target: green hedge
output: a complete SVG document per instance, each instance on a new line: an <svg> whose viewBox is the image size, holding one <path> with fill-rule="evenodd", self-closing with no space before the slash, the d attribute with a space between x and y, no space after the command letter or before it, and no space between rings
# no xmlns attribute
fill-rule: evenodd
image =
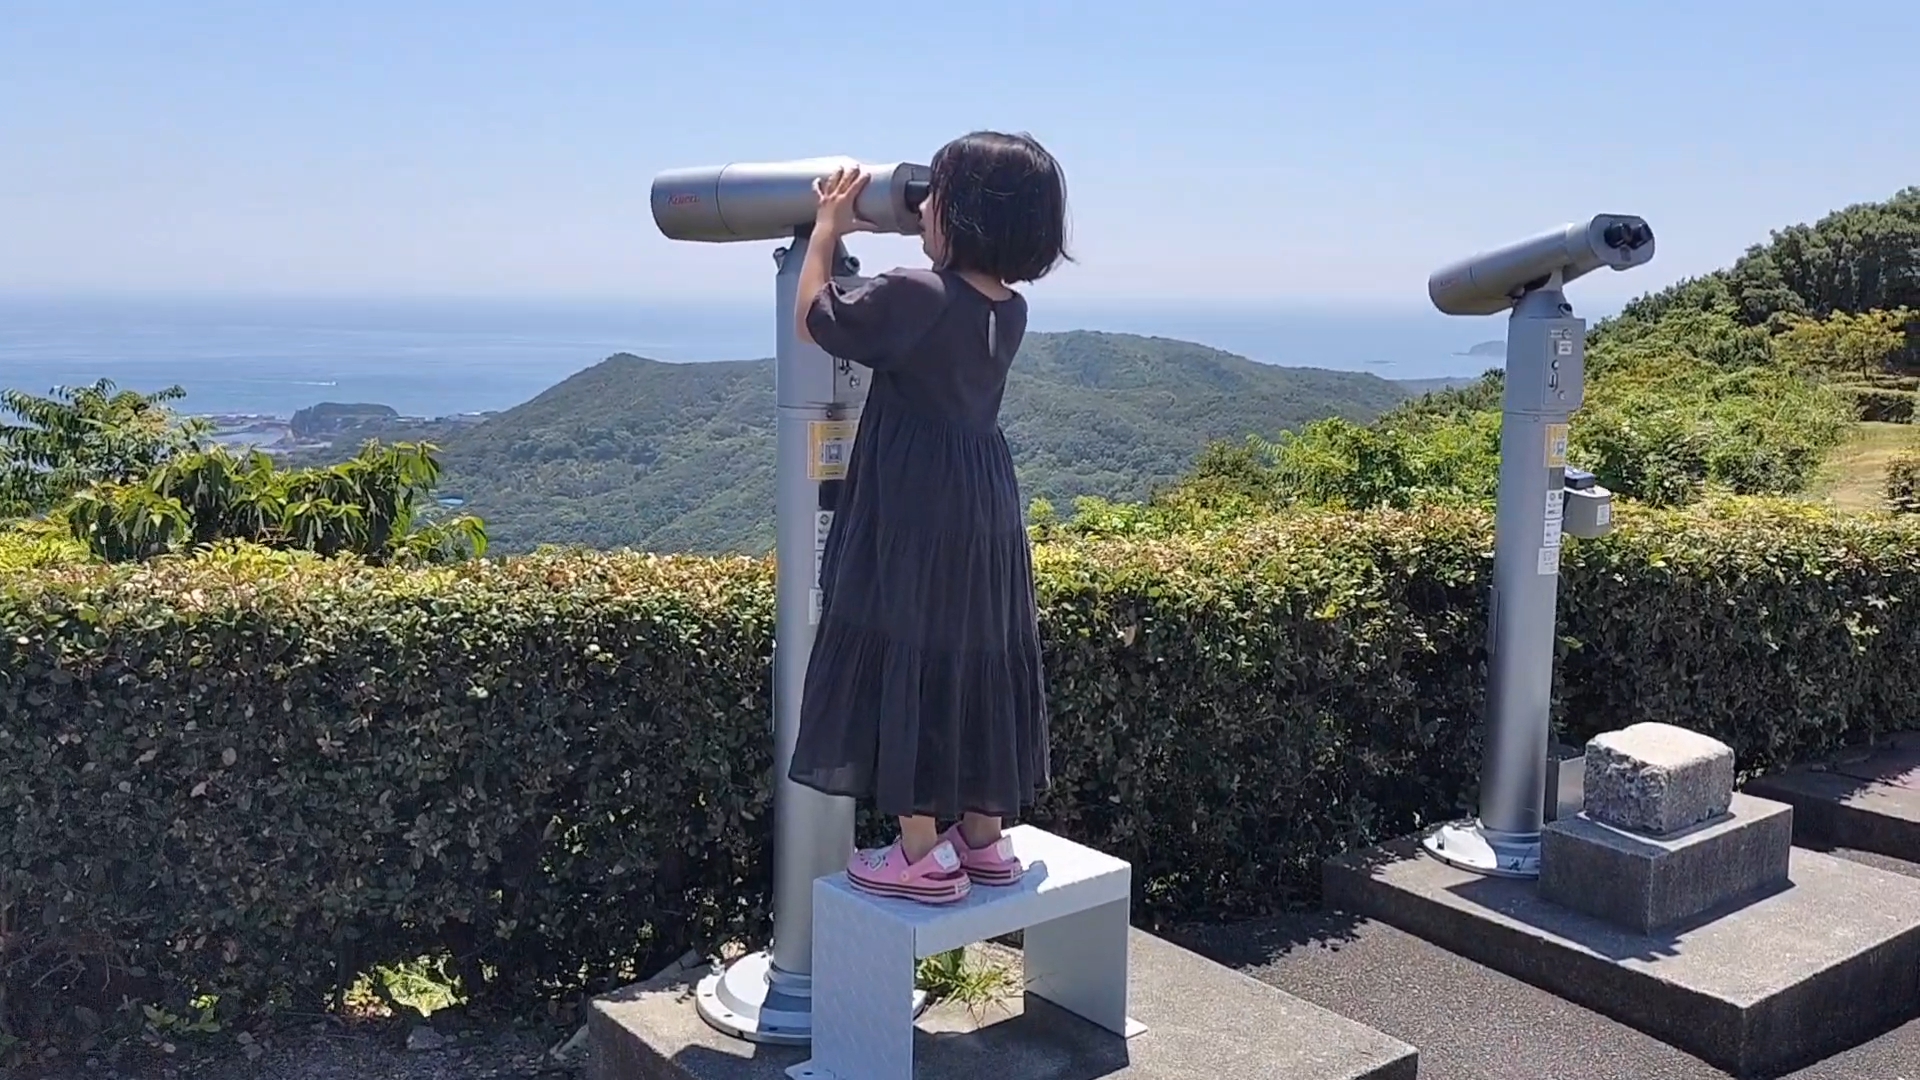
<svg viewBox="0 0 1920 1080"><path fill-rule="evenodd" d="M1887 508L1896 514L1920 514L1920 449L1905 450L1894 456L1887 465L1884 486Z"/></svg>
<svg viewBox="0 0 1920 1080"><path fill-rule="evenodd" d="M1920 395L1915 390L1870 386L1850 386L1843 389L1852 398L1856 418L1866 422L1914 423L1916 400Z"/></svg>
<svg viewBox="0 0 1920 1080"><path fill-rule="evenodd" d="M768 710L772 570L766 563L572 552L451 568L369 570L299 556L233 553L143 567L0 570L0 961L7 1023L21 1032L134 1000L176 1008L204 993L234 1012L313 1007L364 964L446 947L460 955L471 991L496 1000L604 985L684 947L763 932L769 871ZM1477 510L1280 517L1209 538L1051 543L1039 551L1058 781L1036 819L1134 861L1147 921L1257 913L1312 897L1318 861L1347 847L1412 829L1470 806L1480 738L1488 520ZM1848 520L1804 507L1743 503L1672 513L1624 511L1617 535L1567 552L1559 709L1571 737L1650 718L1689 724L1731 740L1747 768L1769 767L1910 720L1920 696L1920 526L1890 518Z"/></svg>

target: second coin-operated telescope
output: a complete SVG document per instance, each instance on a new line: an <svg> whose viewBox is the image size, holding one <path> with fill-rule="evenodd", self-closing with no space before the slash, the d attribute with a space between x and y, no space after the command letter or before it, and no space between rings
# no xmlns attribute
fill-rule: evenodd
<svg viewBox="0 0 1920 1080"><path fill-rule="evenodd" d="M921 233L919 210L929 191L930 168L908 163L869 165L847 157L824 157L769 163L743 163L673 170L658 175L651 194L652 213L659 229L668 239L699 242L785 240L813 222L818 203L813 184L838 169L858 166L872 178L856 203L856 214L882 232L910 235Z"/></svg>
<svg viewBox="0 0 1920 1080"><path fill-rule="evenodd" d="M1430 276L1428 292L1437 309L1451 315L1490 315L1509 310L1495 525L1494 581L1489 596L1487 727L1477 819L1446 824L1425 837L1426 850L1453 866L1495 876L1538 878L1548 782L1560 560L1563 535L1584 539L1605 535L1612 528L1612 496L1593 475L1567 465L1570 420L1583 404L1586 325L1566 300L1563 285L1603 266L1622 271L1649 263L1656 249L1651 227L1637 216L1602 214L1448 264Z"/></svg>
<svg viewBox="0 0 1920 1080"><path fill-rule="evenodd" d="M1560 286L1603 266L1619 272L1644 264L1654 256L1654 237L1649 225L1638 216L1601 214L1586 222L1572 224L1447 265L1429 277L1430 298L1439 310L1450 315L1492 315L1508 310L1527 292L1545 286L1558 273Z"/></svg>

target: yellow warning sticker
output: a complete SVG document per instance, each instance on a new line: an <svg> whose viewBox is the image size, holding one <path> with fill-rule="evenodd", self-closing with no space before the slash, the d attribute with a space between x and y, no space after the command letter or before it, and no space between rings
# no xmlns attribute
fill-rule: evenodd
<svg viewBox="0 0 1920 1080"><path fill-rule="evenodd" d="M1545 451L1546 451L1546 468L1565 468L1567 461L1569 426L1565 424L1551 424L1546 427Z"/></svg>
<svg viewBox="0 0 1920 1080"><path fill-rule="evenodd" d="M845 476L850 448L856 427L851 421L811 421L809 425L809 444L808 477L814 481L841 479Z"/></svg>

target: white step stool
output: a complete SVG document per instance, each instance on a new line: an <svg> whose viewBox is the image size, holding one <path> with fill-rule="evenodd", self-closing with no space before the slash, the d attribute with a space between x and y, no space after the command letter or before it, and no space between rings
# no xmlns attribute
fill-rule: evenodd
<svg viewBox="0 0 1920 1080"><path fill-rule="evenodd" d="M918 960L1022 930L1026 991L1127 1039L1146 1029L1127 1017L1131 868L1129 863L1027 825L1007 830L1015 855L1028 870L1020 883L1004 887L975 886L966 900L941 907L859 893L840 872L814 882L811 1059L786 1071L795 1080L913 1080L914 976Z"/></svg>

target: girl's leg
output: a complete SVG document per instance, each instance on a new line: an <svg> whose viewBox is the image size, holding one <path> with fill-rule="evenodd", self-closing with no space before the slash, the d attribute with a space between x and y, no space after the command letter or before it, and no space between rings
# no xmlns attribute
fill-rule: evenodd
<svg viewBox="0 0 1920 1080"><path fill-rule="evenodd" d="M936 819L929 817L900 817L902 852L910 863L919 863L941 842Z"/></svg>
<svg viewBox="0 0 1920 1080"><path fill-rule="evenodd" d="M964 815L961 822L960 830L962 837L969 847L976 849L985 848L998 840L1002 832L1002 819L969 812Z"/></svg>

